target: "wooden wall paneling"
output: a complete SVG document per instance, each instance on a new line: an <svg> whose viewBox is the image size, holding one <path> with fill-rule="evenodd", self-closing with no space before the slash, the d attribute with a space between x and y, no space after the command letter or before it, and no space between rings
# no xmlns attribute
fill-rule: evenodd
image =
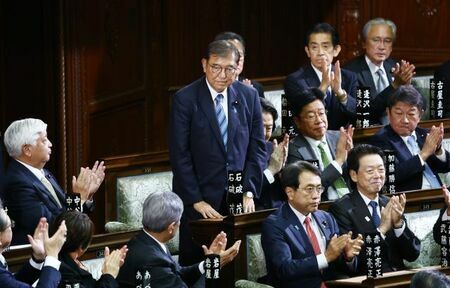
<svg viewBox="0 0 450 288"><path fill-rule="evenodd" d="M435 66L444 61L450 59L450 39L448 36L450 32L450 2L441 0L432 1L422 0L377 1L371 0L370 18L381 17L392 20L397 26L397 40L394 46L392 56L397 59L405 59L412 62L417 66Z"/></svg>
<svg viewBox="0 0 450 288"><path fill-rule="evenodd" d="M337 26L336 28L339 34L340 38L341 46L341 50L339 58L343 63L357 56L361 53L361 41L360 32L363 25L361 17L360 6L361 5L359 0L347 0L345 1L340 1L337 7Z"/></svg>

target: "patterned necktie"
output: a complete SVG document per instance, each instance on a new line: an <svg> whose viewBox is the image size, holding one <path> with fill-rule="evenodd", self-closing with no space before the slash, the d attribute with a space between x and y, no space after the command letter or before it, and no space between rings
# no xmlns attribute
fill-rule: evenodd
<svg viewBox="0 0 450 288"><path fill-rule="evenodd" d="M376 89L378 94L379 93L385 89L388 85L386 82L385 78L383 77L384 75L384 70L380 68L376 71L377 76L378 74L378 79L376 85Z"/></svg>
<svg viewBox="0 0 450 288"><path fill-rule="evenodd" d="M424 166L424 170L423 174L430 184L432 188L439 188L442 186L441 185L435 174L433 172L427 163L425 162ZM414 136L410 135L407 140L407 145L410 151L414 156L420 153L420 149L418 145Z"/></svg>
<svg viewBox="0 0 450 288"><path fill-rule="evenodd" d="M334 181L333 185L336 190L337 193L339 198L340 198L349 192L348 188L344 181L342 177L340 177ZM318 146L319 151L323 166L323 170L324 169L330 164L330 161L324 147L324 143L320 143Z"/></svg>
<svg viewBox="0 0 450 288"><path fill-rule="evenodd" d="M311 221L310 217L306 217L304 221L305 226L307 234L309 238L313 248L315 255L317 255L321 254L320 247L316 236L311 226Z"/></svg>
<svg viewBox="0 0 450 288"><path fill-rule="evenodd" d="M378 203L374 201L370 201L369 204L372 208L372 218L374 223L376 227L377 228L378 228L381 222L381 220L377 210Z"/></svg>
<svg viewBox="0 0 450 288"><path fill-rule="evenodd" d="M215 99L215 111L218 123L219 128L221 135L225 148L226 150L227 144L227 127L228 125L224 110L222 105L224 97L222 94L218 94Z"/></svg>
<svg viewBox="0 0 450 288"><path fill-rule="evenodd" d="M42 182L42 183L50 193L56 202L58 206L59 207L61 208L62 206L52 185L48 179L44 176L39 180Z"/></svg>

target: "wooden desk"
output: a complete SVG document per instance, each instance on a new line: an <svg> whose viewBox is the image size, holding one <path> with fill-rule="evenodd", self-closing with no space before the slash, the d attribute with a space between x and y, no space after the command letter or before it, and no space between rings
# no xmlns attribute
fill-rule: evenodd
<svg viewBox="0 0 450 288"><path fill-rule="evenodd" d="M356 277L345 279L330 281L326 282L327 288L344 287L364 287L368 288L377 287L382 288L395 287L397 288L410 287L411 278L419 271L432 269L433 270L438 270L446 274L446 275L450 275L450 268L442 268L438 266L428 267L417 269L406 270L386 273L382 277L374 279L375 278L367 278L363 276Z"/></svg>
<svg viewBox="0 0 450 288"><path fill-rule="evenodd" d="M221 273L221 288L233 287L236 280L243 279L247 279L247 235L257 234L261 234L261 224L275 209L269 209L267 210L263 210L252 213L242 214L234 216L228 216L223 219L203 219L191 222L190 225L193 237L195 242L200 245L209 245L213 239L220 231L224 231L227 235L228 242L228 246L231 246L236 240L242 240L239 253L232 263L229 264L222 269Z"/></svg>

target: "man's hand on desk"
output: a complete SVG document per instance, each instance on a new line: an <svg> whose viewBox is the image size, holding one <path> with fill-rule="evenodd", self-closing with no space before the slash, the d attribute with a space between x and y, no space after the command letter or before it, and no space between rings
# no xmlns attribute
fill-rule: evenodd
<svg viewBox="0 0 450 288"><path fill-rule="evenodd" d="M194 204L193 203L193 208L199 213L201 214L203 218L208 219L206 218L210 218L219 219L224 217L219 213L206 202L205 201L201 201Z"/></svg>

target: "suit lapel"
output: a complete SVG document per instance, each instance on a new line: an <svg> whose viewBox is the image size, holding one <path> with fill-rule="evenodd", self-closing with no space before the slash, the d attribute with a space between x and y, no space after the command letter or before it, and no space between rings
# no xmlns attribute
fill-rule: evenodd
<svg viewBox="0 0 450 288"><path fill-rule="evenodd" d="M353 209L354 217L355 221L358 221L361 226L361 231L371 231L377 228L375 226L372 217L366 204L360 195L358 191L352 191L354 192L349 194L353 204Z"/></svg>
<svg viewBox="0 0 450 288"><path fill-rule="evenodd" d="M309 143L306 139L302 134L299 134L296 138L296 145L298 146L297 150L300 155L306 160L318 160L317 157Z"/></svg>
<svg viewBox="0 0 450 288"><path fill-rule="evenodd" d="M211 129L223 152L226 153L222 137L221 136L216 117L214 104L212 98L211 94L206 83L206 79L204 76L201 81L198 96L197 94L199 105L204 114L208 120L208 122L211 127Z"/></svg>
<svg viewBox="0 0 450 288"><path fill-rule="evenodd" d="M335 159L335 149L337 146L337 144L338 138L333 135L327 131L326 136L326 141L330 151L333 159Z"/></svg>
<svg viewBox="0 0 450 288"><path fill-rule="evenodd" d="M61 204L66 203L65 198L65 193L61 187L59 185L54 177L48 170L44 169L44 172L46 177L52 185L61 203Z"/></svg>
<svg viewBox="0 0 450 288"><path fill-rule="evenodd" d="M302 224L287 203L282 207L283 216L289 225L286 230L288 236L291 236L291 241L296 248L301 252L305 252L306 254L310 254L315 255L313 248Z"/></svg>
<svg viewBox="0 0 450 288"><path fill-rule="evenodd" d="M238 120L239 115L242 115L243 112L240 110L244 108L243 107L242 103L239 103L238 97L239 98L237 89L234 88L232 84L228 88L228 143L227 141L228 146L227 149L230 150L232 145L234 136L236 132L237 127L236 126L237 123L241 123Z"/></svg>
<svg viewBox="0 0 450 288"><path fill-rule="evenodd" d="M398 152L397 159L399 161L404 161L413 157L409 149L403 140L398 134L393 131L390 125L386 126L386 127L388 134L387 138L395 148L394 150Z"/></svg>
<svg viewBox="0 0 450 288"><path fill-rule="evenodd" d="M387 61L384 61L383 64L388 80L389 83L392 83L393 74L392 74L391 70L393 66L394 65L389 65L391 64Z"/></svg>
<svg viewBox="0 0 450 288"><path fill-rule="evenodd" d="M330 222L329 224L324 214L323 213L315 212L311 214L314 218L321 232L325 237L327 244L331 237L333 236L330 227Z"/></svg>

